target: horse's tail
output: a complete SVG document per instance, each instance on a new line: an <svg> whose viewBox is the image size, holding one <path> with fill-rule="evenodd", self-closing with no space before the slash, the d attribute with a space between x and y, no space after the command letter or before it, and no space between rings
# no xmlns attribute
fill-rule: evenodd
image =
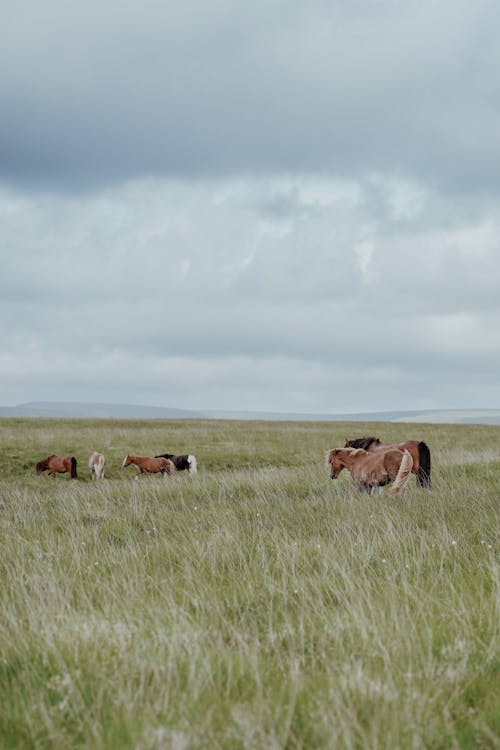
<svg viewBox="0 0 500 750"><path fill-rule="evenodd" d="M75 457L71 457L71 466L70 475L72 479L77 479L77 461Z"/></svg>
<svg viewBox="0 0 500 750"><path fill-rule="evenodd" d="M426 488L431 489L431 457L429 447L423 442L419 442L417 447L419 456L419 468L417 474L417 485Z"/></svg>
<svg viewBox="0 0 500 750"><path fill-rule="evenodd" d="M197 464L196 457L193 455L188 455L188 461L189 467L188 472L191 474L196 474L197 472Z"/></svg>
<svg viewBox="0 0 500 750"><path fill-rule="evenodd" d="M413 460L410 453L405 448L399 469L393 484L388 493L395 496L406 484L413 468Z"/></svg>
<svg viewBox="0 0 500 750"><path fill-rule="evenodd" d="M106 460L104 455L103 454L99 454L97 459L97 463L95 468L96 478L100 479L104 477Z"/></svg>

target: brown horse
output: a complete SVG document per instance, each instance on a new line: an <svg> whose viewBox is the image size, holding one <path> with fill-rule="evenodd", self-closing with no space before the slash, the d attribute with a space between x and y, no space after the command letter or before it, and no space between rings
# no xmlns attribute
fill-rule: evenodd
<svg viewBox="0 0 500 750"><path fill-rule="evenodd" d="M62 473L69 472L72 479L77 479L77 462L75 457L64 457L53 454L36 464L36 474L39 475L45 471L48 471L49 475L55 477L57 473Z"/></svg>
<svg viewBox="0 0 500 750"><path fill-rule="evenodd" d="M141 474L162 473L165 477L176 472L175 466L170 459L162 458L155 458L143 456L137 456L127 455L122 464L122 469L132 464L134 464L139 470L135 477L136 480Z"/></svg>
<svg viewBox="0 0 500 750"><path fill-rule="evenodd" d="M392 495L397 494L406 483L411 472L413 464L411 455L408 450L390 449L384 451L370 452L365 449L347 448L333 449L328 452L326 458L327 463L331 468L330 478L335 479L345 467L350 471L352 477L361 491L370 494L378 487L382 487L393 481L393 485L388 492Z"/></svg>
<svg viewBox="0 0 500 750"><path fill-rule="evenodd" d="M416 474L417 487L431 489L431 457L429 448L424 442L415 440L409 440L401 442L385 444L375 437L365 437L367 438L346 439L345 443L345 447L362 448L368 451L384 451L390 448L397 448L400 450L408 450L412 456L413 462L412 472Z"/></svg>

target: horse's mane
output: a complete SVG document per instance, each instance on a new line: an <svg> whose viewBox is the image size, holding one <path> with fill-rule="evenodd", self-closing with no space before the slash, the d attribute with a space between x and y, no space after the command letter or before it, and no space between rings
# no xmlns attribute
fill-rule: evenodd
<svg viewBox="0 0 500 750"><path fill-rule="evenodd" d="M348 447L333 449L329 450L326 454L325 461L326 465L332 463L336 452L342 452L347 453L350 455L355 455L363 453L367 453L367 450L363 448L359 448L348 446Z"/></svg>
<svg viewBox="0 0 500 750"><path fill-rule="evenodd" d="M370 446L375 445L380 445L381 443L378 437L363 437L350 440L348 439L346 440L345 447L360 448L367 450Z"/></svg>

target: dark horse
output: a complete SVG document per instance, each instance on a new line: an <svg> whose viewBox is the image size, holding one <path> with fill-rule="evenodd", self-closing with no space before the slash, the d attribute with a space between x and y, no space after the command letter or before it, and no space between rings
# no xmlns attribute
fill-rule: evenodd
<svg viewBox="0 0 500 750"><path fill-rule="evenodd" d="M49 475L55 477L57 473L62 473L69 472L72 479L77 479L77 461L75 457L64 457L53 454L36 464L36 474L39 475L45 471L48 471Z"/></svg>
<svg viewBox="0 0 500 750"><path fill-rule="evenodd" d="M362 448L370 452L380 451L384 451L390 448L396 448L400 450L408 450L413 460L413 464L412 473L416 473L416 479L418 487L431 489L431 457L429 448L423 441L411 440L386 444L382 443L379 438L373 437L362 437L364 438L346 439L345 443L345 447Z"/></svg>
<svg viewBox="0 0 500 750"><path fill-rule="evenodd" d="M197 465L195 456L186 454L182 455L178 455L167 453L157 455L156 458L166 458L172 461L176 467L177 471L181 471L186 470L191 474L197 474Z"/></svg>

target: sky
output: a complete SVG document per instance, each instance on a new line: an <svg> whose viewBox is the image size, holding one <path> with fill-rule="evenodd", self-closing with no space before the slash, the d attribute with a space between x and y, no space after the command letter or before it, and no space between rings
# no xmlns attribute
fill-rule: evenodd
<svg viewBox="0 0 500 750"><path fill-rule="evenodd" d="M500 4L495 0L272 0L255 4L238 0L148 0L68 1L3 0L0 33L0 405L9 406L31 401L78 401L137 404L190 409L257 410L332 414L411 409L500 408Z"/></svg>

